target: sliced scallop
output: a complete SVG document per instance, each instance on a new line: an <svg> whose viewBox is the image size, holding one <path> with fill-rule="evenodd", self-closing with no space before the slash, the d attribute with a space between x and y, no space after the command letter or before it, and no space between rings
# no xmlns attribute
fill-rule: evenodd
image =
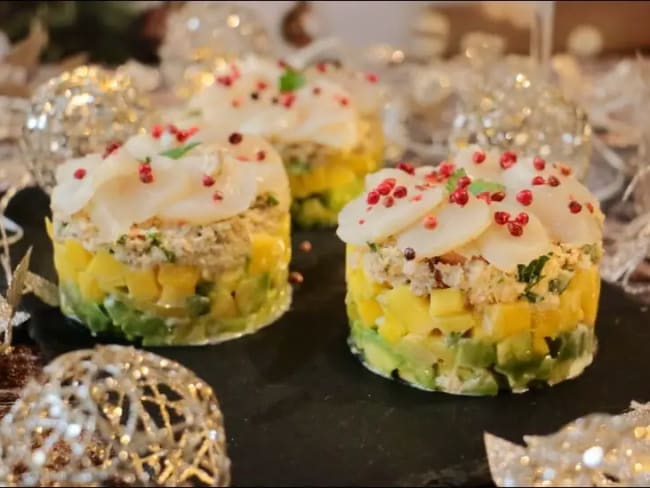
<svg viewBox="0 0 650 488"><path fill-rule="evenodd" d="M421 190L416 189L414 184L406 185L407 191L407 197L399 199L395 198L393 206L389 207L384 206L381 202L372 206L367 203L365 194L350 202L339 214L339 223L337 234L344 242L355 245L360 245L370 242L375 242L398 233L410 224L421 219L424 215L433 210L447 197L447 193L441 185Z"/></svg>
<svg viewBox="0 0 650 488"><path fill-rule="evenodd" d="M432 229L425 227L425 219L420 218L408 228L403 231L397 238L397 246L401 249L412 248L415 252L417 257L428 257L439 256L458 249L475 239L490 225L491 217L488 204L484 201L470 195L467 205L462 206L450 203L446 203L431 214L436 220L436 226Z"/></svg>
<svg viewBox="0 0 650 488"><path fill-rule="evenodd" d="M198 224L204 224L226 219L245 211L250 207L257 193L257 185L255 167L252 163L242 162L226 155L223 160L221 173L215 177L215 184L209 187L197 184L200 180L200 175L194 176L198 180L192 183L192 192L180 200L170 202L163 206L157 215L163 219L178 220Z"/></svg>
<svg viewBox="0 0 650 488"><path fill-rule="evenodd" d="M482 179L494 182L501 182L501 175L504 171L500 166L499 160L500 154L495 151L485 151L476 145L472 145L457 152L452 161L457 168L463 168L469 176L475 179ZM475 152L481 152L485 153L485 160L480 163L475 163L473 157Z"/></svg>
<svg viewBox="0 0 650 488"><path fill-rule="evenodd" d="M496 202L490 206L491 226L476 240L476 245L484 259L497 268L506 272L516 271L518 264L527 264L540 256L551 251L551 242L544 226L532 212L526 211L529 219L527 224L523 226L523 233L519 236L512 236L507 225L499 225L494 220L494 214L498 211L508 212L514 219L522 210L516 206L501 202Z"/></svg>

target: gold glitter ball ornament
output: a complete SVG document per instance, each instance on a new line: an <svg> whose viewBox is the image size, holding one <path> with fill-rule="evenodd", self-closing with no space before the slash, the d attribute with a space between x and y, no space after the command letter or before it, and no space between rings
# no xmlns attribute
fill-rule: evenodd
<svg viewBox="0 0 650 488"><path fill-rule="evenodd" d="M503 151L513 151L522 156L539 156L553 162L560 161L572 166L579 179L585 176L588 168L591 150L591 130L586 114L581 108L564 98L559 89L546 81L533 69L513 59L506 59L492 67L478 86L470 86L461 94L462 102L454 121L449 140L449 145L452 155L461 148L474 143L484 146L496 147Z"/></svg>
<svg viewBox="0 0 650 488"><path fill-rule="evenodd" d="M22 150L37 183L47 191L51 190L55 182L54 177L56 167L65 160L101 150L110 142L124 140L146 124L145 119L148 108L148 102L138 91L125 73L106 70L96 66L82 66L46 81L35 90L25 117L21 142Z"/></svg>
<svg viewBox="0 0 650 488"><path fill-rule="evenodd" d="M186 3L179 9L171 13L167 21L166 33L159 51L161 73L167 85L175 88L180 97L186 97L203 84L213 83L214 79L214 71L227 60L249 53L269 54L271 42L261 19L253 8L222 2L193 1Z"/></svg>
<svg viewBox="0 0 650 488"><path fill-rule="evenodd" d="M227 486L230 481L230 462L227 456L222 415L212 389L189 370L171 360L129 347L112 345L66 353L46 366L42 383L33 381L26 386L18 400L0 424L0 485L7 486L103 486L109 485L164 486Z"/></svg>

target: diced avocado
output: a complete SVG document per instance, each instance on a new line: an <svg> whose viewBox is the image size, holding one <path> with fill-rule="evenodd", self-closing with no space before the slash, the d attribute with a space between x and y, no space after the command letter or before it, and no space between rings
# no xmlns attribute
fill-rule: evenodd
<svg viewBox="0 0 650 488"><path fill-rule="evenodd" d="M215 285L214 281L204 281L202 280L197 283L196 288L196 294L199 295L206 297L210 295L210 292L214 289Z"/></svg>
<svg viewBox="0 0 650 488"><path fill-rule="evenodd" d="M460 367L457 371L458 376L462 383L462 387L460 393L467 395L486 396L498 395L499 387L495 377L487 371L478 369Z"/></svg>
<svg viewBox="0 0 650 488"><path fill-rule="evenodd" d="M133 340L141 337L145 339L155 336L164 335L168 333L168 329L162 319L155 317L149 316L118 300L112 299L108 299L105 303L106 309L114 324L120 328L124 336L129 340Z"/></svg>
<svg viewBox="0 0 650 488"><path fill-rule="evenodd" d="M525 331L516 335L509 337L498 342L496 347L497 359L497 363L500 367L509 368L529 363L534 359L534 355L532 347L532 335L530 331Z"/></svg>
<svg viewBox="0 0 650 488"><path fill-rule="evenodd" d="M350 339L350 344L352 348L362 354L367 365L387 376L391 375L394 370L398 368L401 362L399 355L392 351L390 347L382 337L374 330L362 326L356 321L352 327Z"/></svg>
<svg viewBox="0 0 650 488"><path fill-rule="evenodd" d="M459 365L481 368L492 366L496 361L496 348L494 344L479 339L465 338L461 338L457 345L457 359Z"/></svg>
<svg viewBox="0 0 650 488"><path fill-rule="evenodd" d="M395 351L404 358L407 363L415 368L431 366L438 361L439 356L431 347L427 347L427 337L415 334L408 334L399 341L395 346Z"/></svg>
<svg viewBox="0 0 650 488"><path fill-rule="evenodd" d="M398 368L398 374L401 379L406 382L424 388L432 390L436 389L435 379L436 375L433 367L420 368L416 369L403 364Z"/></svg>
<svg viewBox="0 0 650 488"><path fill-rule="evenodd" d="M432 317L436 317L445 316L462 313L465 309L463 292L461 290L454 288L448 288L444 289L436 289L431 291L429 311Z"/></svg>
<svg viewBox="0 0 650 488"><path fill-rule="evenodd" d="M186 298L186 307L189 312L190 316L194 318L204 315L210 312L210 299L207 297L199 295L193 295Z"/></svg>
<svg viewBox="0 0 650 488"><path fill-rule="evenodd" d="M103 309L102 305L92 302L77 302L74 307L74 311L78 318L88 326L94 333L110 331L112 327L111 321Z"/></svg>

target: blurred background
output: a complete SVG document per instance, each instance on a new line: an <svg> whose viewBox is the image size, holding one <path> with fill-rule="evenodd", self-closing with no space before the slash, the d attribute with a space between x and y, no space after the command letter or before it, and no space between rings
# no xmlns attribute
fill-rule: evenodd
<svg viewBox="0 0 650 488"><path fill-rule="evenodd" d="M437 27L447 29L449 34L443 54L449 55L458 51L461 39L467 32L478 31L498 34L505 39L508 52L525 53L529 46L529 22L527 12L536 2L375 2L314 1L310 2L276 1L236 2L257 10L273 41L287 45L299 45L311 36L338 36L351 45L360 46L378 42L401 46L414 45L422 31L435 32L436 25L423 25L423 12L434 9L443 15L449 25ZM41 18L49 33L49 43L42 54L42 61L57 61L82 49L92 61L116 64L131 58L148 63L157 62L157 49L164 35L166 19L170 12L181 7L184 2L134 1L0 1L0 29L14 42L25 37L34 18ZM650 32L640 20L650 18L650 2L616 1L557 1L555 5L553 48L555 52L568 50L571 44L589 35L597 44L601 55L617 55L650 48ZM301 10L310 9L312 16L301 26L287 29L287 17L298 18Z"/></svg>

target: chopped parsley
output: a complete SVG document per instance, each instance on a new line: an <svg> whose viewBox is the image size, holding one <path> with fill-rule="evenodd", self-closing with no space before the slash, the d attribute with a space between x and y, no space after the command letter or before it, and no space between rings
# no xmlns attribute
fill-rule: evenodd
<svg viewBox="0 0 650 488"><path fill-rule="evenodd" d="M162 244L161 237L160 233L156 231L148 231L146 236L150 243L150 246L158 248L165 256L168 262L173 263L176 261L176 256L174 252L168 249Z"/></svg>
<svg viewBox="0 0 650 488"><path fill-rule="evenodd" d="M167 150L159 154L176 160L181 158L191 150L200 144L200 142L193 142L186 145L173 148Z"/></svg>
<svg viewBox="0 0 650 488"><path fill-rule="evenodd" d="M369 247L372 252L377 252L378 250L378 246L376 243L372 242L367 242L368 247Z"/></svg>
<svg viewBox="0 0 650 488"><path fill-rule="evenodd" d="M306 80L303 74L296 70L291 68L287 68L287 70L280 76L279 81L279 88L281 92L289 92L294 91L302 87L306 82Z"/></svg>
<svg viewBox="0 0 650 488"><path fill-rule="evenodd" d="M548 288L551 293L560 294L566 289L569 283L569 279L566 277L560 277L549 280Z"/></svg>
<svg viewBox="0 0 650 488"><path fill-rule="evenodd" d="M468 187L469 190L472 194L477 195L481 193L487 192L491 193L504 191L505 187L501 184L481 179L473 180Z"/></svg>
<svg viewBox="0 0 650 488"><path fill-rule="evenodd" d="M527 265L519 264L517 267L517 278L519 282L526 283L526 287L522 295L525 298L530 302L536 303L542 300L541 296L533 292L532 293L532 288L540 282L543 277L542 272L544 266L549 259L549 255L544 255L532 261Z"/></svg>
<svg viewBox="0 0 650 488"><path fill-rule="evenodd" d="M300 175L309 173L311 170L311 166L306 161L300 160L296 158L291 158L287 164L287 169L288 173L295 175Z"/></svg>
<svg viewBox="0 0 650 488"><path fill-rule="evenodd" d="M276 206L280 203L275 194L268 192L265 196L265 200L264 202L267 207L272 207Z"/></svg>
<svg viewBox="0 0 650 488"><path fill-rule="evenodd" d="M458 181L461 177L467 176L466 170L463 168L459 168L454 171L448 179L446 183L446 187L449 192L453 192L457 187Z"/></svg>
<svg viewBox="0 0 650 488"><path fill-rule="evenodd" d="M594 244L586 244L581 247L581 251L589 256L591 260L594 264L598 262L600 258L598 246Z"/></svg>
<svg viewBox="0 0 650 488"><path fill-rule="evenodd" d="M117 244L122 246L126 244L127 236L124 234L123 234L118 238L117 243Z"/></svg>

